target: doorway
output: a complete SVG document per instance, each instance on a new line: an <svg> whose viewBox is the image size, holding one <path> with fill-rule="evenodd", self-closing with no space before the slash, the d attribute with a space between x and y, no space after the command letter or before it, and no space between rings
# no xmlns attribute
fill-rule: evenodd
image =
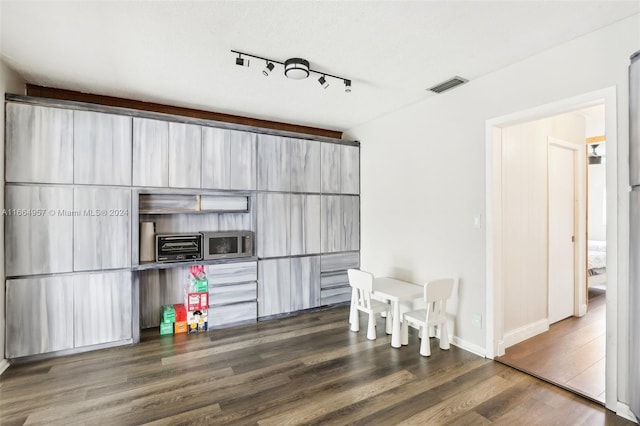
<svg viewBox="0 0 640 426"><path fill-rule="evenodd" d="M615 140L615 90L607 89L530 110L491 120L487 124L487 218L492 218L487 223L487 354L491 359L505 354L505 349L549 329L549 324L554 322L553 312L548 316L547 305L543 314L540 307L543 302L546 306L549 302L539 294L533 299L527 297L527 303L533 300L533 308L527 307L531 316L515 324L510 317L508 310L523 310L509 305L510 288L506 283L513 283L513 275L510 276L509 265L505 266L503 262L504 252L511 249L505 245L504 234L509 231L502 226L508 221L503 212L503 197L505 189L502 185L504 169L494 167L500 163L503 154L501 146L495 142L501 139L506 128L531 121L554 116L601 104L606 106L606 121L610 130L608 134L609 141ZM606 406L615 410L617 398L615 385L616 381L616 318L609 314L606 319L606 326L609 332L602 335L602 342L606 342L606 349L601 349L606 355ZM578 317L586 313L587 282L585 265L577 269L575 279L581 284L576 287L573 315ZM607 171L607 185L609 192L615 194L615 155L611 169ZM615 221L617 210L614 196L606 202L607 216ZM617 275L612 255L607 260L609 279ZM575 238L582 238L586 260L586 223L584 223L585 231L574 234ZM568 319L558 321L557 325L567 329L566 324L579 319L572 316ZM610 232L607 236L610 245L615 243L615 232ZM614 298L609 299L607 294L606 302L600 300L599 305L613 304ZM606 227L615 230L616 223L608 223ZM546 332L547 335L559 334L559 332ZM586 148L584 137L582 146ZM540 363L545 362L539 357Z"/></svg>

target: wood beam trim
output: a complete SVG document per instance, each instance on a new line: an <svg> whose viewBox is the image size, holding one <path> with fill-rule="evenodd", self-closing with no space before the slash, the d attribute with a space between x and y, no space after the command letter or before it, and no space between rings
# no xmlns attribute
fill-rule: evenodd
<svg viewBox="0 0 640 426"><path fill-rule="evenodd" d="M123 98L85 93L64 89L51 88L37 85L27 84L26 89L27 96L80 102L117 107L167 114L216 121L283 131L338 139L342 139L342 132L334 130L311 127L240 116L161 104L134 100Z"/></svg>
<svg viewBox="0 0 640 426"><path fill-rule="evenodd" d="M592 143L601 142L605 142L605 135L600 135L598 136L590 137L586 138L586 142L587 144Z"/></svg>

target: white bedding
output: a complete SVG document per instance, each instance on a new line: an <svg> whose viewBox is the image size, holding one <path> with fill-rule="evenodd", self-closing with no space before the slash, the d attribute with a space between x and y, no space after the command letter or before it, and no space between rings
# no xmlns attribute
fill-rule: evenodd
<svg viewBox="0 0 640 426"><path fill-rule="evenodd" d="M593 269L606 268L606 241L590 240L588 242L588 269L592 270Z"/></svg>

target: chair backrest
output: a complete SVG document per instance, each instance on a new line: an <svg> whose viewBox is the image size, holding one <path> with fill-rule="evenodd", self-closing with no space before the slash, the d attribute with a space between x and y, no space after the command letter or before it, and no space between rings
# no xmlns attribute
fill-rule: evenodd
<svg viewBox="0 0 640 426"><path fill-rule="evenodd" d="M426 322L437 322L439 319L444 317L446 312L446 302L451 296L455 280L452 278L430 280L424 287L424 299L427 303L428 308Z"/></svg>
<svg viewBox="0 0 640 426"><path fill-rule="evenodd" d="M452 292L454 284L454 278L447 278L445 279L439 279L430 281L425 285L424 290L424 300L427 302L432 302L441 300L445 300L451 297Z"/></svg>
<svg viewBox="0 0 640 426"><path fill-rule="evenodd" d="M371 309L371 294L373 287L373 280L374 276L370 273L365 271L354 269L348 269L348 276L351 287L357 291L356 304L367 309Z"/></svg>

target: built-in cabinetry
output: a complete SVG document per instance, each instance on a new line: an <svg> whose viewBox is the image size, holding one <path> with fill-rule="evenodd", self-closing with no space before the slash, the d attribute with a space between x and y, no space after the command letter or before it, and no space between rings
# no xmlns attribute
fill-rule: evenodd
<svg viewBox="0 0 640 426"><path fill-rule="evenodd" d="M62 351L74 351L136 341L140 329L159 325L158 309L164 304L180 302L188 276L188 264L162 264L139 262L139 231L141 222L154 222L156 233L187 233L203 231L247 230L255 232L254 257L205 262L210 285L209 326L218 327L350 300L346 268L359 266L359 144L325 139L313 140L251 128L220 128L217 123L150 113L14 96L6 106L5 265L7 280L7 357L12 358Z"/></svg>
<svg viewBox="0 0 640 426"><path fill-rule="evenodd" d="M35 277L6 280L6 322L7 326L5 354L7 358L14 358L83 347L119 341L130 341L132 336L131 319L132 310L131 271L116 271L84 274L66 274L43 277Z"/></svg>
<svg viewBox="0 0 640 426"><path fill-rule="evenodd" d="M348 145L260 135L258 139L258 182L257 213L259 273L258 298L258 317L266 317L329 304L344 302L350 299L348 281L344 281L347 268L359 264L359 147ZM330 254L337 257L346 257L357 260L346 262L343 269L328 269L321 274L321 258Z"/></svg>
<svg viewBox="0 0 640 426"><path fill-rule="evenodd" d="M127 343L132 341L131 228L131 117L88 111L55 108L17 103L8 103L6 145L7 181L5 188L5 274L7 278L6 307L6 356L10 358L117 343Z"/></svg>

